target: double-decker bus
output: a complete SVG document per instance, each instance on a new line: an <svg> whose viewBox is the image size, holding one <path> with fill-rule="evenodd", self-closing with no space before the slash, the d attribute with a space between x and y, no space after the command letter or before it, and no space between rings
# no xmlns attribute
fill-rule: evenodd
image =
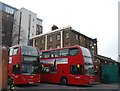
<svg viewBox="0 0 120 91"><path fill-rule="evenodd" d="M29 46L16 45L11 47L10 46L9 55L9 65L8 78L8 82L9 84L11 78L12 80L13 78L14 84L29 84L36 83L40 82L40 63L39 52L36 48Z"/></svg>
<svg viewBox="0 0 120 91"><path fill-rule="evenodd" d="M72 46L56 49L55 49L40 51L40 56L41 64L40 62L41 68L41 82L56 83L64 84L65 85L69 84L78 85L89 85L93 84L95 80L94 71L94 67L90 51L86 48L76 45L77 46Z"/></svg>

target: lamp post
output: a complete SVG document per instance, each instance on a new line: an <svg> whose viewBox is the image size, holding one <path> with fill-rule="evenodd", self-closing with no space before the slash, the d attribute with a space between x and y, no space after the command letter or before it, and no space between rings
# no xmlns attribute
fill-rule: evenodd
<svg viewBox="0 0 120 91"><path fill-rule="evenodd" d="M94 46L92 46L92 50L93 60L94 62Z"/></svg>
<svg viewBox="0 0 120 91"><path fill-rule="evenodd" d="M92 56L93 58L93 62L94 60L94 51L96 44L94 43L92 43L90 44Z"/></svg>

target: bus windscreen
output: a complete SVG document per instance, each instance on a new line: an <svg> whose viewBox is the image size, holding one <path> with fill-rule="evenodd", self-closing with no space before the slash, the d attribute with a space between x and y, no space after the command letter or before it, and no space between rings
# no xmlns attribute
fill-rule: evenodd
<svg viewBox="0 0 120 91"><path fill-rule="evenodd" d="M29 46L22 46L22 55L29 55L34 56L38 56L38 52L37 49Z"/></svg>

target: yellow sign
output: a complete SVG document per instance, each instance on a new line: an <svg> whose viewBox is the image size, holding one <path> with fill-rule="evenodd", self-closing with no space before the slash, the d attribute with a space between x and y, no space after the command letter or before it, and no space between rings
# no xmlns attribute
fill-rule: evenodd
<svg viewBox="0 0 120 91"><path fill-rule="evenodd" d="M18 68L18 64L17 63L16 68Z"/></svg>

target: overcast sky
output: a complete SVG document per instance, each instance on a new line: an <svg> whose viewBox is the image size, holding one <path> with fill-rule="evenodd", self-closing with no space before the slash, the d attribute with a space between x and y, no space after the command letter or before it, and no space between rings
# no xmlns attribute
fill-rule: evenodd
<svg viewBox="0 0 120 91"><path fill-rule="evenodd" d="M120 0L1 0L1 2L3 2L18 9L22 8L23 7L37 14L37 17L43 20L43 29L44 33L47 32L51 31L51 28L53 24L57 25L59 28L71 25L72 28L89 37L93 38L97 38L98 42L98 54L106 56L116 60L118 59L118 1Z"/></svg>

